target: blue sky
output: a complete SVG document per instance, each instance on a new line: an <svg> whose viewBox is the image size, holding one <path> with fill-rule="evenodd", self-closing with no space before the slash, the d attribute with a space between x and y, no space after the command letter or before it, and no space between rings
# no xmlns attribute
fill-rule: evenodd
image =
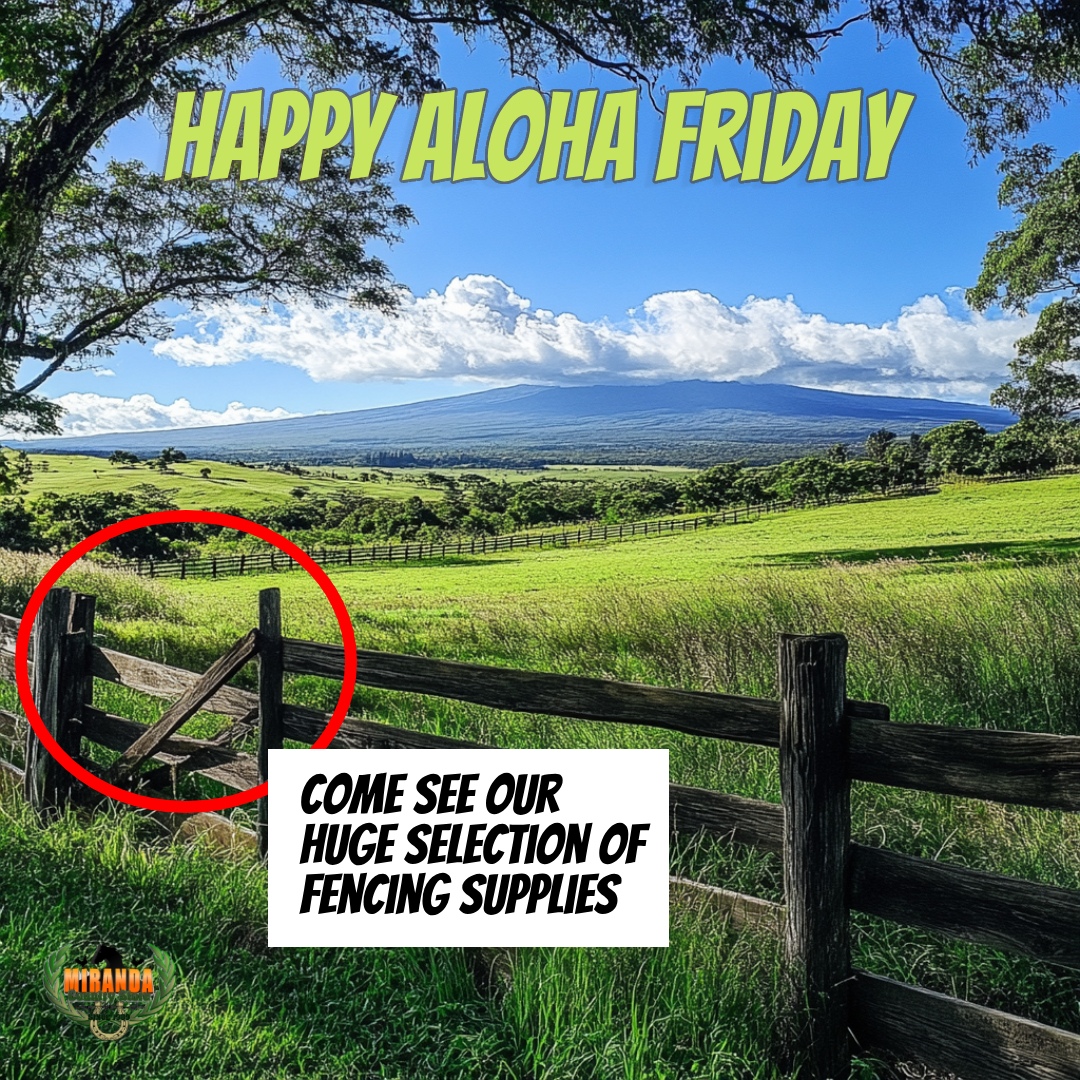
<svg viewBox="0 0 1080 1080"><path fill-rule="evenodd" d="M380 406L521 382L637 382L687 378L748 379L868 392L983 400L1001 380L1022 321L967 313L958 289L974 283L986 242L1013 219L997 207L995 161L971 165L960 124L903 41L878 49L873 34L854 26L800 85L822 102L831 90L905 90L918 95L884 181L806 183L805 170L783 183L689 182L687 159L677 181L651 182L662 121L643 98L638 122L637 179L626 183L535 182L535 169L515 183L397 183L394 190L418 217L399 245L380 252L412 296L397 321L309 310L302 304L261 317L248 306L194 321L180 311L173 342L125 347L101 366L111 373L60 374L46 387L69 408L69 433L172 426ZM523 82L512 80L493 47L481 44L471 53L449 37L443 49L445 82L461 90L489 89L487 118ZM166 142L145 119L116 128L107 152L163 167ZM751 92L770 89L754 70L728 62L707 69L697 86ZM543 89L625 89L625 84L582 67L544 76ZM401 172L416 110L399 107L379 153ZM233 89L285 86L267 60L256 60L229 85ZM1061 110L1039 134L1068 152L1075 140L1073 125Z"/></svg>

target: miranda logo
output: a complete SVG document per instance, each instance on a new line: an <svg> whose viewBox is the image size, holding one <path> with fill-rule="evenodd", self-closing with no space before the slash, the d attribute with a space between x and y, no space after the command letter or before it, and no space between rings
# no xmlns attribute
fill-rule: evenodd
<svg viewBox="0 0 1080 1080"><path fill-rule="evenodd" d="M117 949L102 944L89 963L95 965L104 962L104 968L93 966L81 968L66 967L67 950L61 947L46 958L43 977L44 990L50 1002L59 1012L80 1025L88 1025L95 1036L103 1041L117 1041L126 1035L131 1025L147 1020L160 1012L175 989L176 981L175 964L168 955L155 947L151 947L154 966L125 967ZM113 1031L103 1031L98 1022L114 1010L120 1023Z"/></svg>

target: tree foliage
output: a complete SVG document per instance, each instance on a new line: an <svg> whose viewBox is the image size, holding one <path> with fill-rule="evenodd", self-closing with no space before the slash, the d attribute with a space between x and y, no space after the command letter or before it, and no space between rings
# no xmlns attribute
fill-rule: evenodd
<svg viewBox="0 0 1080 1080"><path fill-rule="evenodd" d="M688 508L698 510L717 510L741 500L738 486L746 461L719 464L693 475L683 486L683 499Z"/></svg>
<svg viewBox="0 0 1080 1080"><path fill-rule="evenodd" d="M890 446L897 437L896 433L883 428L872 433L866 438L865 447L867 456L876 461L884 461Z"/></svg>
<svg viewBox="0 0 1080 1080"><path fill-rule="evenodd" d="M985 470L992 474L1030 474L1043 472L1054 468L1062 457L1054 428L1046 424L1021 422L987 438L984 458Z"/></svg>
<svg viewBox="0 0 1080 1080"><path fill-rule="evenodd" d="M922 443L927 448L932 469L938 474L976 475L985 470L984 456L986 451L987 431L973 420L963 420L934 429L923 436Z"/></svg>
<svg viewBox="0 0 1080 1080"><path fill-rule="evenodd" d="M1019 221L1015 228L1001 232L988 245L977 284L967 292L968 304L980 311L999 303L1004 310L1024 315L1037 298L1054 297L1040 312L1035 329L1016 343L1017 354L1009 366L1011 378L991 394L991 403L1007 408L1026 422L1057 422L1080 410L1080 223L1080 154L1072 154L1055 165L1053 149L1043 144L1012 150L1003 157L999 204L1013 209Z"/></svg>
<svg viewBox="0 0 1080 1080"><path fill-rule="evenodd" d="M348 166L329 160L316 180L298 184L299 154L282 159L282 183L249 185L193 180L166 182L137 163L111 163L99 174L83 168L56 201L30 265L17 315L23 332L22 357L43 360L43 368L20 389L23 396L31 393L58 369L109 354L120 341L167 337L173 329L161 306L168 299L193 309L250 295L265 303L301 295L324 301L352 290L354 301L387 310L394 306L385 263L365 250L372 241L393 242L412 217L407 209L392 202L390 189L381 179L388 167L376 166L374 178L359 186L348 179Z"/></svg>
<svg viewBox="0 0 1080 1080"><path fill-rule="evenodd" d="M187 457L185 452L170 446L163 449L158 459L163 465L167 466L186 461Z"/></svg>
<svg viewBox="0 0 1080 1080"><path fill-rule="evenodd" d="M26 522L28 539L24 540L25 549L66 551L87 536L117 522L139 514L178 509L169 492L144 483L129 491L91 494L63 494L47 492L33 500L27 508L28 518ZM161 558L169 556L174 541L182 539L191 526L180 523L133 530L101 544L102 551L126 558ZM9 507L7 511L15 525L23 526L24 520L21 510ZM6 539L5 546L16 546Z"/></svg>
<svg viewBox="0 0 1080 1080"><path fill-rule="evenodd" d="M1021 219L1016 228L999 234L989 245L978 284L968 293L969 303L983 311L994 302L1013 312L1025 313L1032 301L1041 296L1063 293L1041 310L1035 330L1017 342L1017 356L1010 365L1012 379L992 394L991 402L1006 407L1026 421L1060 421L1080 408L1080 375L1075 368L1080 359L1080 296L1080 155L1073 154L1054 168L1050 149L1042 145L1010 155L1004 163L1005 176L1000 193L1001 204L1012 207Z"/></svg>

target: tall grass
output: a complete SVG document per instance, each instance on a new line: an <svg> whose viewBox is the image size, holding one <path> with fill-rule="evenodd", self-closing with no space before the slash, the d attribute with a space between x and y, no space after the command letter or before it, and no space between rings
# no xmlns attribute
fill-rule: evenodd
<svg viewBox="0 0 1080 1080"><path fill-rule="evenodd" d="M0 978L13 993L0 1021L1 1075L12 1080L36 1080L59 1075L135 1075L148 1080L213 1077L247 1080L358 1077L397 1080L488 1078L511 1080L664 1080L693 1076L730 1080L780 1080L768 1054L778 987L775 940L731 934L723 924L693 909L674 911L669 949L522 950L512 988L502 1000L485 999L476 990L461 949L273 949L266 948L266 868L250 860L221 858L206 844L170 844L151 823L135 814L105 811L88 821L70 813L43 832L19 799L0 796ZM73 963L84 963L102 940L120 948L126 961L141 962L153 944L171 954L183 980L172 1005L116 1044L104 1045L54 1011L40 990L44 956L64 945Z"/></svg>
<svg viewBox="0 0 1080 1080"><path fill-rule="evenodd" d="M761 568L719 580L704 588L608 589L562 605L549 598L514 609L502 604L449 623L434 621L426 630L426 652L434 655L741 694L776 696L776 637L778 633L844 632L850 641L849 696L887 702L898 721L1080 734L1080 561L1017 565L972 560L948 567L895 560L869 565L830 564L812 572ZM1080 890L1080 820L1078 816L856 783L853 794L853 832L857 840L915 854ZM465 705L363 691L366 709L392 722L504 746L668 746L673 781L779 801L776 755L765 749L686 737L667 732L500 713ZM856 963L871 970L1080 1031L1080 976L1076 973L860 916L854 920ZM683 841L673 851L673 867L691 877L773 899L782 898L778 860L716 843ZM415 623L368 622L356 627L366 646L416 650Z"/></svg>
<svg viewBox="0 0 1080 1080"><path fill-rule="evenodd" d="M71 815L43 832L20 802L8 797L0 805L0 942L0 971L11 994L0 1028L4 1076L25 1079L63 1075L130 1075L148 1078L199 1077L268 1078L366 1076L478 1076L504 1056L503 1033L488 1026L489 1008L474 993L463 957L453 950L266 950L266 870L250 861L225 861L204 845L170 845L139 815L105 811L89 822ZM74 1027L48 1004L40 988L45 953L66 945L73 963L84 963L102 940L120 948L124 960L140 962L156 944L177 961L183 982L166 1014L135 1029L119 1043L104 1046L84 1028Z"/></svg>
<svg viewBox="0 0 1080 1080"><path fill-rule="evenodd" d="M658 590L610 589L596 591L573 605L543 599L517 610L494 609L451 631L444 645L457 654L573 672L620 677L723 692L767 696L776 695L776 642L778 633L843 632L849 639L849 696L888 702L896 720L1080 734L1080 559L1033 566L965 563L944 568L901 559L862 565L831 563L812 571L759 569L724 577L705 587ZM441 644L436 627L431 644Z"/></svg>
<svg viewBox="0 0 1080 1080"><path fill-rule="evenodd" d="M506 663L749 695L776 696L776 634L841 631L850 639L849 696L888 702L899 721L1080 734L1080 561L1031 566L967 563L945 569L902 560L861 566L830 564L812 573L758 569L693 590L597 592L576 606L537 604L516 611L494 610L445 642L455 653ZM1080 817L856 783L853 794L853 832L859 841L1080 890ZM871 970L1080 1031L1080 978L1079 974L863 917L855 919L856 961ZM770 751L661 734L672 751L672 780L779 801L776 757ZM774 859L700 841L678 845L673 861L685 874L779 900L779 867Z"/></svg>
<svg viewBox="0 0 1080 1080"><path fill-rule="evenodd" d="M493 603L452 619L369 614L354 624L361 647L760 696L775 696L776 634L841 631L850 639L848 695L887 702L898 721L1080 734L1080 559L1040 565L971 560L949 565L893 560L871 564L828 564L816 569L749 569L700 585L596 590L562 602L550 592L527 604ZM670 950L526 950L512 994L484 1019L498 1033L482 1074L530 1077L632 1077L648 1080L687 1076L775 1079L768 1062L775 955L753 938L709 937L718 931L675 912ZM1080 890L1080 816L855 784L852 831L858 841ZM391 723L503 746L664 746L670 749L672 781L779 801L776 756L768 750L652 730L501 712L455 702L360 689L355 709ZM855 917L855 961L861 967L1080 1032L1080 974L864 917ZM198 669L251 624L249 612L189 603L181 593L94 570L76 586L98 594L104 632L120 648ZM671 851L674 871L770 899L782 898L778 860L700 838L683 838ZM336 627L321 607L285 604L289 635L336 641ZM287 689L290 699L327 708L338 689L328 681L298 677ZM17 596L19 585L0 561L0 599ZM476 1033L461 1037L470 1045L489 1045Z"/></svg>
<svg viewBox="0 0 1080 1080"><path fill-rule="evenodd" d="M157 582L140 579L135 575L81 559L63 575L62 586L97 596L97 614L109 620L152 620L165 622L180 617L182 602ZM32 593L46 573L56 564L53 556L18 553L0 549L0 612L21 617Z"/></svg>

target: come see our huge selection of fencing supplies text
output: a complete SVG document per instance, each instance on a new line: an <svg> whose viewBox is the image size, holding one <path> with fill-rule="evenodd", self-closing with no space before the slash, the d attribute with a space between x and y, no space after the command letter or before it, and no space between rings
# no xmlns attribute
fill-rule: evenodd
<svg viewBox="0 0 1080 1080"><path fill-rule="evenodd" d="M668 750L403 750L269 751L269 780L276 797L269 852L269 946L668 946Z"/></svg>

